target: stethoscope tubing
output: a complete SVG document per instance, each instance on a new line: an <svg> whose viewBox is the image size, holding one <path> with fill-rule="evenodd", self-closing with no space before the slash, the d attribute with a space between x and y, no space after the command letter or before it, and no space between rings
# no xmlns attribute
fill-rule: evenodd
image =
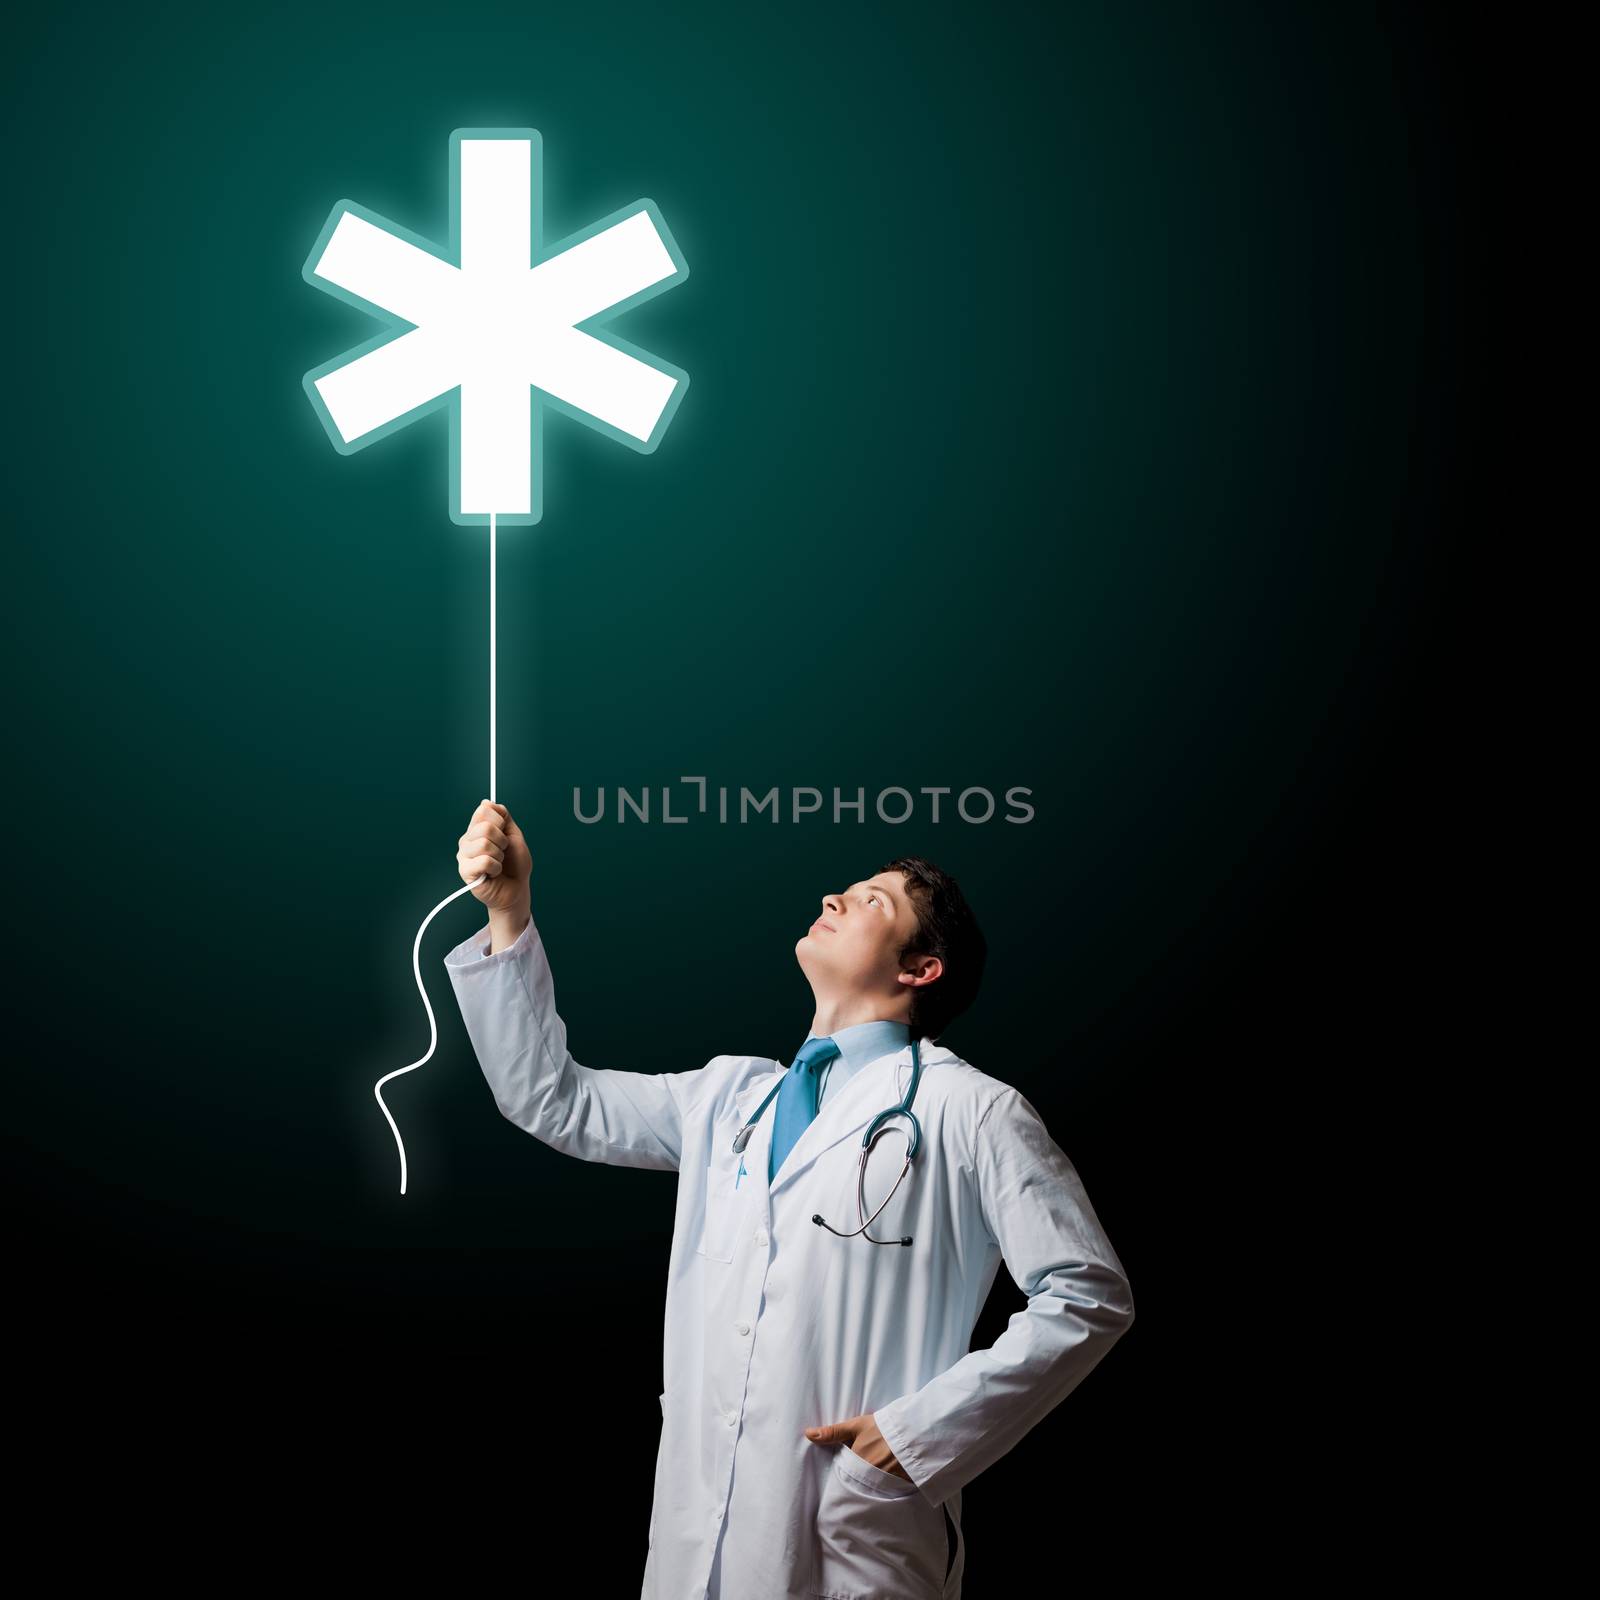
<svg viewBox="0 0 1600 1600"><path fill-rule="evenodd" d="M894 1239L876 1239L866 1231L890 1202L920 1150L921 1140L920 1124L912 1109L920 1078L920 1042L912 1040L912 1076L906 1095L897 1107L885 1109L873 1118L864 1134L858 1166L858 1218L865 1215L865 1180L868 1158L888 1119L897 1116L905 1116L912 1125L912 1136L907 1142L907 1151L901 1171L882 1204L858 1228L847 1233L833 1228L818 1214L813 1215L812 1222L841 1238L851 1238L861 1235L874 1244L897 1244L909 1247L913 1241L910 1236ZM734 1153L743 1154L754 1126L781 1086L786 1074L780 1078L736 1135L732 1147Z"/></svg>

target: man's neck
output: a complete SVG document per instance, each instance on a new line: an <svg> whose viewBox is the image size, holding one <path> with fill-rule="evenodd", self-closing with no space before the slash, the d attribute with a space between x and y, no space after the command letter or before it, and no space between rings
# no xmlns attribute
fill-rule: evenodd
<svg viewBox="0 0 1600 1600"><path fill-rule="evenodd" d="M844 1028L874 1021L895 1021L909 1025L909 1006L891 1008L886 1002L869 998L843 998L836 1000L818 1001L810 1029L811 1034L817 1037L831 1036Z"/></svg>

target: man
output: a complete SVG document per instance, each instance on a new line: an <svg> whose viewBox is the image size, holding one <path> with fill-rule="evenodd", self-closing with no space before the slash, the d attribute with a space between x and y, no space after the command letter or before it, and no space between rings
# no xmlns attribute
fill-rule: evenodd
<svg viewBox="0 0 1600 1600"><path fill-rule="evenodd" d="M975 919L954 880L919 858L904 857L821 902L821 914L794 947L816 1001L810 1031L794 1062L721 1054L697 1070L651 1074L581 1066L569 1055L544 943L531 918L529 847L504 805L483 802L458 844L459 872L488 911L489 926L445 959L475 1052L504 1117L557 1150L584 1160L678 1172L676 1219L668 1271L661 1434L642 1594L652 1600L774 1600L823 1595L862 1600L959 1600L965 1563L960 1493L1083 1380L1134 1318L1129 1283L1073 1168L1022 1094L933 1042L977 994L986 948ZM1029 1302L990 1349L967 1348L1002 1258ZM862 1140L879 1112L903 1105L913 1076L913 1040L921 1068L912 1105L921 1145L908 1170L909 1120L891 1116L871 1149L859 1211Z"/></svg>

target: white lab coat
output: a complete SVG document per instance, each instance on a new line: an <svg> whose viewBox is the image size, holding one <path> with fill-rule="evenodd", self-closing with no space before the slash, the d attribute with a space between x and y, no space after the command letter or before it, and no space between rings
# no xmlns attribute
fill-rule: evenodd
<svg viewBox="0 0 1600 1600"><path fill-rule="evenodd" d="M857 1228L857 1164L867 1122L903 1099L911 1074L910 1046L865 1065L823 1103L768 1187L767 1172L775 1100L750 1135L741 1178L732 1140L787 1065L768 1058L719 1054L698 1070L646 1074L580 1066L569 1053L543 940L531 921L514 945L489 957L487 928L449 953L445 961L472 1044L503 1116L556 1150L583 1160L677 1172L675 1227L668 1268L661 1426L642 1596L649 1600L811 1600L815 1595L869 1600L959 1600L966 1559L960 1527L962 1488L1009 1450L1080 1382L1133 1321L1131 1288L1073 1167L1024 1096L943 1047L921 1040L922 1074L914 1108L922 1126L923 1150L870 1232L879 1238L913 1237L910 1248L838 1237L811 1222L815 1212L841 1231ZM871 1464L844 1445L814 1445L802 1429L870 1412L911 1482ZM1028 1299L990 1349L969 1350L970 1337L1002 1259ZM904 1158L901 1138L886 1132L871 1160L867 1214L888 1192ZM957 1549L947 1575L947 1512Z"/></svg>

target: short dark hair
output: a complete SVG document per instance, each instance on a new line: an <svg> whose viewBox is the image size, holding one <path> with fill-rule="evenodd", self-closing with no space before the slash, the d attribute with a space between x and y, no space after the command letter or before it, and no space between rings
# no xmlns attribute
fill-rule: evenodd
<svg viewBox="0 0 1600 1600"><path fill-rule="evenodd" d="M971 1005L979 990L987 953L986 942L973 912L955 878L923 858L909 855L889 862L877 871L904 873L917 922L917 932L899 953L902 961L912 954L935 954L943 964L942 974L931 983L912 990L910 1025L912 1037L934 1040Z"/></svg>

